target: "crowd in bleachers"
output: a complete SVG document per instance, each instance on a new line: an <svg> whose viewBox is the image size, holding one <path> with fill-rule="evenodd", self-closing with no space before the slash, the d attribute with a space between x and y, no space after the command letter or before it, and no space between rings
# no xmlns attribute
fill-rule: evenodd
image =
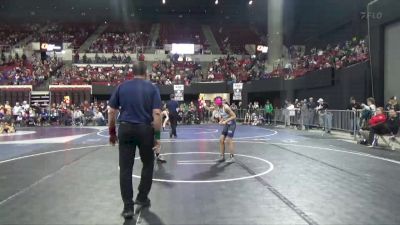
<svg viewBox="0 0 400 225"><path fill-rule="evenodd" d="M77 52L74 57L74 63L94 64L130 64L132 63L132 59L130 55L125 53L121 55L121 54L116 55L114 54L110 57L105 57L107 56L103 55L100 57L96 52L94 59L88 58L85 53L83 54L81 59L80 56Z"/></svg>
<svg viewBox="0 0 400 225"><path fill-rule="evenodd" d="M29 61L25 55L20 56L16 53L14 57L11 56L7 59L3 52L1 56L3 62L0 67L0 85L40 85L46 80L50 78L52 74L62 67L63 61L55 57L50 57L45 60L41 60L40 56L34 54Z"/></svg>
<svg viewBox="0 0 400 225"><path fill-rule="evenodd" d="M141 31L138 31L129 33L123 32L108 32L101 35L93 42L89 49L88 53L128 53L133 54L137 52L142 52L147 43L148 38L148 34Z"/></svg>
<svg viewBox="0 0 400 225"><path fill-rule="evenodd" d="M2 23L0 26L0 50L13 46L27 37L33 33L37 32L40 27L38 24L28 24L16 26L17 25L9 25Z"/></svg>
<svg viewBox="0 0 400 225"><path fill-rule="evenodd" d="M222 81L241 82L246 82L252 80L268 79L268 75L266 71L265 61L260 58L253 58L245 57L241 59L231 56L227 56L215 60L209 65L208 72L207 80L212 81L218 80Z"/></svg>
<svg viewBox="0 0 400 225"><path fill-rule="evenodd" d="M189 60L178 60L179 56L175 55L171 56L169 61L161 61L153 63L150 77L153 82L161 85L182 84L188 85L193 82L202 82L206 81L213 82L221 81L236 82L245 82L253 80L263 80L275 77L284 77L287 79L291 79L302 76L308 72L329 68L340 69L356 63L368 60L368 50L364 40L354 41L345 42L334 47L329 46L324 50L313 48L310 54L301 54L295 49L291 49L292 61L287 61L286 65L280 65L271 72L267 72L267 68L265 62L265 56L261 54L255 57L243 57L240 59L230 55L216 59L208 65L207 71L203 71L199 64ZM74 77L79 78L80 82L91 82L95 80L99 82L109 82L113 83L118 82L130 76L125 76L126 70L104 70L109 72L105 74L97 70L89 70L93 77L86 79L81 79L88 77L85 71ZM117 64L122 62L124 64L131 60L130 57L113 55L110 59L103 57L96 56L93 63L98 63L111 62ZM82 61L88 63L93 62L83 56ZM70 77L66 75L65 79L69 84ZM62 83L63 72L62 73L58 82Z"/></svg>
<svg viewBox="0 0 400 225"><path fill-rule="evenodd" d="M40 107L37 103L30 105L27 101L23 101L21 105L18 101L13 107L7 101L4 105L0 105L0 131L3 131L4 124L11 125L14 127L37 126L48 126L52 125L61 126L86 126L91 125L102 126L106 125L108 111L107 102L100 102L90 103L87 101L76 104L70 104L63 102L56 104L55 103L50 106L44 107Z"/></svg>
<svg viewBox="0 0 400 225"><path fill-rule="evenodd" d="M311 71L320 70L326 68L331 68L340 69L348 66L354 64L365 61L369 59L369 53L368 48L364 40L359 40L355 39L353 40L338 44L335 46L328 45L325 50L315 48L311 49L310 54L305 55L300 53L301 51L295 48L290 48L291 59L292 60L285 65L275 69L272 74L274 74L287 76L289 78L294 78L302 76L306 73Z"/></svg>
<svg viewBox="0 0 400 225"><path fill-rule="evenodd" d="M238 82L246 82L252 80L261 80L273 77L283 77L290 79L302 76L308 72L328 68L340 69L356 63L368 60L368 48L364 40L353 39L333 46L329 45L324 49L312 48L307 55L295 48L290 48L290 60L284 60L270 72L272 68L266 68L264 55L259 55L254 58L246 57L237 58L230 55L216 59L203 68L197 63L187 60L178 60L179 56L172 55L170 60L157 62L152 65L150 77L153 82L161 85L180 84L189 84L195 82L206 81L215 82L219 81ZM39 84L51 76L52 72L57 75L51 83L58 84L64 84L81 83L90 84L94 82L107 85L118 83L130 77L129 66L121 68L108 67L104 68L98 68L94 66L85 68L67 67L58 71L62 63L56 59L42 61L35 57L29 62L23 59L17 59L2 52L0 60L0 83L5 84ZM146 28L135 28L126 32L111 29L100 35L89 48L89 52L97 53L94 58L89 58L84 55L75 54L74 63L101 64L131 64L133 59L127 53L136 54L139 59L144 55L139 53L147 43L149 37ZM49 42L56 42L60 40L64 42L71 42L75 48L80 46L95 29L94 25L58 25L50 24L45 32L41 33L35 32L33 36L33 41L45 40ZM250 37L233 38L240 27L226 25L222 26L212 27L220 46L225 49L230 46L244 46L245 41L258 42L263 40L248 28L246 32L240 32ZM185 29L180 32L167 32L168 28L174 29L178 26L171 24L163 24L161 28L160 38L170 41L183 40L194 43L206 43L200 25ZM27 31L38 30L40 26L34 26L30 28L23 26L18 29L10 29L5 25L0 25L0 40L7 44L15 44L27 35ZM102 53L120 53L107 57L98 55ZM14 30L19 32L13 33Z"/></svg>
<svg viewBox="0 0 400 225"><path fill-rule="evenodd" d="M184 61L180 62L178 61L172 60L170 61L160 61L152 64L152 69L150 77L153 82L159 84L169 85L174 84L184 84L188 85L192 82L197 82L202 81L202 71L201 65L196 63L192 61Z"/></svg>
<svg viewBox="0 0 400 225"><path fill-rule="evenodd" d="M47 30L44 32L39 33L39 32L33 34L33 41L38 42L43 42L55 44L60 43L71 43L71 48L76 49L83 44L88 37L93 33L96 28L96 25L86 24L75 25L63 24L64 25L58 24L49 24Z"/></svg>
<svg viewBox="0 0 400 225"><path fill-rule="evenodd" d="M55 84L71 85L90 84L105 85L118 84L122 82L133 78L132 68L128 65L121 67L109 66L111 67L99 67L89 65L84 67L71 66L66 66L59 70L53 79L51 84L57 85Z"/></svg>

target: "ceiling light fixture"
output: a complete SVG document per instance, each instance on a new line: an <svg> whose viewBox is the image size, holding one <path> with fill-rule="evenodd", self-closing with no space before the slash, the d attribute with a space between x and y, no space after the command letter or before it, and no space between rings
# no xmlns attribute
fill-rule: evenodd
<svg viewBox="0 0 400 225"><path fill-rule="evenodd" d="M254 3L252 2L254 1L250 0L248 4L251 5Z"/></svg>
<svg viewBox="0 0 400 225"><path fill-rule="evenodd" d="M162 0L162 4L166 4L166 0Z"/></svg>
<svg viewBox="0 0 400 225"><path fill-rule="evenodd" d="M218 3L218 0L215 0L215 5L218 5L219 1Z"/></svg>

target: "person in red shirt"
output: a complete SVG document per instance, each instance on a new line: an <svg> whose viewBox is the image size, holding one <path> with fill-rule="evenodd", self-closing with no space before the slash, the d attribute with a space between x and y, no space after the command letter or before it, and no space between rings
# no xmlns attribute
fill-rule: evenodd
<svg viewBox="0 0 400 225"><path fill-rule="evenodd" d="M145 61L145 57L143 53L141 53L138 58L139 61Z"/></svg>
<svg viewBox="0 0 400 225"><path fill-rule="evenodd" d="M384 108L381 107L377 108L376 115L371 118L368 123L369 123L370 128L374 127L385 122L387 118L385 114L383 113L383 109Z"/></svg>
<svg viewBox="0 0 400 225"><path fill-rule="evenodd" d="M360 141L361 144L372 145L374 141L375 134L383 134L387 133L388 128L387 127L386 120L387 122L387 117L384 113L384 109L382 107L378 107L376 111L376 115L371 118L368 122L369 126L369 130L360 132L364 138L364 139Z"/></svg>

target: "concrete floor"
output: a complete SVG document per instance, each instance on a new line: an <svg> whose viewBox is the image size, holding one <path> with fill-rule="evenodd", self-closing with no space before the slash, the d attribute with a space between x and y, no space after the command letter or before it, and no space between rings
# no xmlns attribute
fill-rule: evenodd
<svg viewBox="0 0 400 225"><path fill-rule="evenodd" d="M169 163L156 165L153 186L150 196L152 203L151 208L140 210L133 220L124 221L119 215L123 207L119 192L117 147L108 146L107 131L96 128L32 128L21 130L18 136L0 136L0 224L206 224L400 224L400 153L386 150L377 150L346 142L333 136L323 136L318 132L306 132L273 128L238 126L236 136L237 163L229 165L224 163L218 164L211 162L218 154L218 139L221 127L214 125L178 127L178 139L169 140L167 131L163 133L162 151ZM141 162L137 159L133 174L140 174ZM138 179L134 179L134 186L137 187Z"/></svg>

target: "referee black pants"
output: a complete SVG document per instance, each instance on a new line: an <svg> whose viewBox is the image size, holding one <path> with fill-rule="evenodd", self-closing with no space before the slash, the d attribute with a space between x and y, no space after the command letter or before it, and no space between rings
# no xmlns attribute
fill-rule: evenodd
<svg viewBox="0 0 400 225"><path fill-rule="evenodd" d="M120 187L122 199L125 205L133 205L133 193L132 176L136 147L138 147L141 160L143 164L140 183L138 189L138 194L136 199L144 201L146 200L150 191L152 185L154 162L154 154L153 150L154 142L154 130L150 125L140 124L130 124L122 121L118 131L119 145L119 156L120 178Z"/></svg>
<svg viewBox="0 0 400 225"><path fill-rule="evenodd" d="M178 118L178 114L176 113L171 113L169 117L169 118L171 125L171 135L175 135L173 136L177 137L177 133L176 131Z"/></svg>

